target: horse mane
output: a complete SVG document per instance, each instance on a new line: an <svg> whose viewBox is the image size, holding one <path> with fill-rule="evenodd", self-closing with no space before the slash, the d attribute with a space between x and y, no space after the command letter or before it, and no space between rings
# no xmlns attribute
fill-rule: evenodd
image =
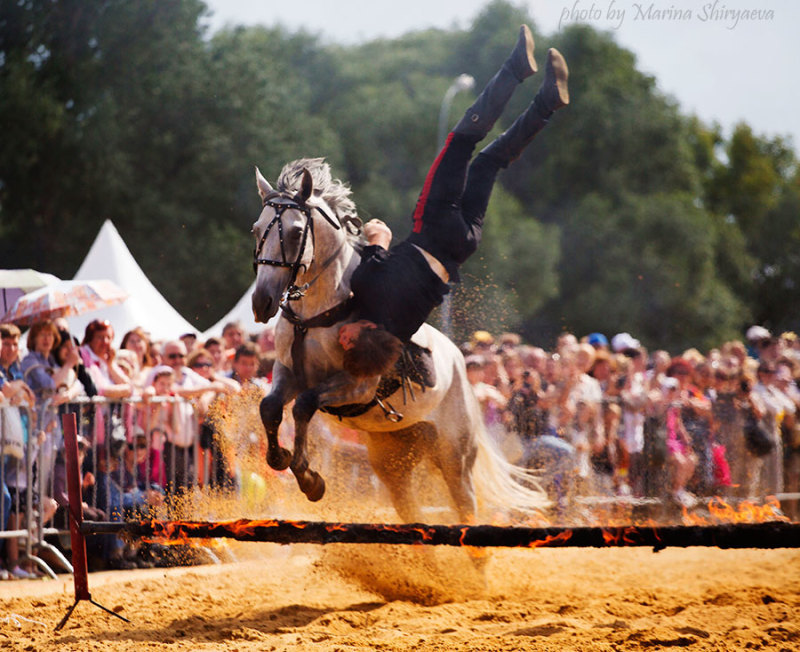
<svg viewBox="0 0 800 652"><path fill-rule="evenodd" d="M300 191L304 169L309 171L313 181L314 195L320 196L344 223L354 218L358 219L357 211L355 203L351 198L352 191L345 183L332 177L330 167L323 157L297 159L284 165L276 182L276 189L280 192L291 194ZM353 233L348 227L345 230L351 243L358 248L364 247L365 242L359 225L358 233Z"/></svg>

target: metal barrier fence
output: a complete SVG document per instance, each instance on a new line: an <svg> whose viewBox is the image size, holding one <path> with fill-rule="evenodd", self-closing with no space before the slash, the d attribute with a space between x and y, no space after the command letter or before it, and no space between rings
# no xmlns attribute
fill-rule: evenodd
<svg viewBox="0 0 800 652"><path fill-rule="evenodd" d="M56 563L69 573L73 572L72 566L59 548L46 539L69 546L68 500L65 475L64 444L60 415L71 412L76 415L80 448L86 461L81 458L85 508L97 515L108 511L109 494L118 490L112 484L148 495L159 494L167 496L199 486L217 486L226 481L233 487L232 477L224 477L224 461L210 431L201 443L201 423L192 403L179 397L157 396L144 401L139 399L110 400L102 397L82 398L55 407L49 399L34 407L0 402L0 486L4 494L0 506L0 539L6 558L11 553L16 563L32 562L51 578L57 577L50 564ZM104 517L120 521L135 514L113 510ZM168 413L170 421L159 420L158 412Z"/></svg>
<svg viewBox="0 0 800 652"><path fill-rule="evenodd" d="M17 562L31 561L52 578L56 577L55 573L41 557L33 553L46 549L63 567L67 572L72 572L72 567L60 550L45 541L46 536L59 534L59 529L45 526L50 515L47 506L50 499L46 491L46 482L40 482L44 475L39 469L53 469L49 463L47 442L33 435L50 407L49 401L43 403L40 409L34 409L26 404L15 406L0 403L0 450L2 457L0 468L0 485L3 491L3 499L0 505L0 538L4 543L6 557L15 554ZM20 550L20 543L24 543L24 550Z"/></svg>

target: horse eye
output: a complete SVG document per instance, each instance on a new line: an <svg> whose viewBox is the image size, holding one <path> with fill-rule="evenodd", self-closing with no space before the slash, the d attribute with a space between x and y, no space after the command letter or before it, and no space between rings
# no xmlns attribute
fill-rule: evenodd
<svg viewBox="0 0 800 652"><path fill-rule="evenodd" d="M291 241L296 243L300 241L304 229L300 226L294 226L289 230L288 237Z"/></svg>

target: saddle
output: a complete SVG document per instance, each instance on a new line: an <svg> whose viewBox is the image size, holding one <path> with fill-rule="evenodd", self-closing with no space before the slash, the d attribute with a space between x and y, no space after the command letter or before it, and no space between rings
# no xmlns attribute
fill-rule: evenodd
<svg viewBox="0 0 800 652"><path fill-rule="evenodd" d="M370 402L361 404L348 404L337 406L328 406L320 408L320 410L339 417L340 421L343 417L358 417L379 404L389 419L395 421L400 421L403 417L389 404L383 401L402 388L403 392L403 404L407 403L409 394L414 401L414 385L418 386L423 392L435 385L436 377L431 350L411 341L403 346L402 352L392 372L381 377L375 396Z"/></svg>

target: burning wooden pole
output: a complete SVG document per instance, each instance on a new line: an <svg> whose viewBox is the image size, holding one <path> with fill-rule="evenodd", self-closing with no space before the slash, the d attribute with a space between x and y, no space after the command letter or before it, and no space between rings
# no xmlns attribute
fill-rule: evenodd
<svg viewBox="0 0 800 652"><path fill-rule="evenodd" d="M483 525L372 524L240 519L220 522L192 521L135 521L122 523L84 522L81 527L84 534L116 533L126 537L173 541L193 539L228 538L250 542L270 542L283 544L302 543L324 544L339 543L492 547L578 547L582 548L627 547L651 547L656 552L668 547L768 548L800 548L800 524L780 521L704 525L655 527L645 526L558 528L510 527Z"/></svg>

